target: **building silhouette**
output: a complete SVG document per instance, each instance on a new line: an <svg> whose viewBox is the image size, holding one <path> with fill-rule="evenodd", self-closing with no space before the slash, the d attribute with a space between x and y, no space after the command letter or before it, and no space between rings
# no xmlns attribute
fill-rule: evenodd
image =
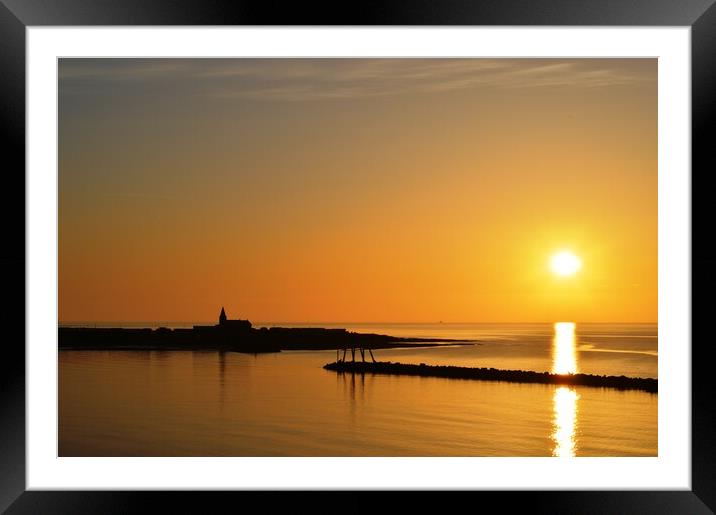
<svg viewBox="0 0 716 515"><path fill-rule="evenodd" d="M239 343L250 338L252 334L252 325L250 321L240 319L234 320L228 319L223 305L218 320L218 324L203 326L197 325L193 326L193 330L208 341L223 343Z"/></svg>
<svg viewBox="0 0 716 515"><path fill-rule="evenodd" d="M217 327L224 331L249 331L252 327L251 321L240 319L232 320L228 319L225 310L222 305L221 311L219 317L219 322Z"/></svg>

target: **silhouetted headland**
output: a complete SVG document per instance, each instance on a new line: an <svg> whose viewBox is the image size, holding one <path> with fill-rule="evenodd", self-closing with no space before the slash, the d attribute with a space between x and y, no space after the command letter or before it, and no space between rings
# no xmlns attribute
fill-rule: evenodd
<svg viewBox="0 0 716 515"><path fill-rule="evenodd" d="M469 344L464 341L434 338L405 338L376 334L354 333L345 329L264 327L254 328L249 320L229 320L222 308L218 324L182 329L156 328L114 328L60 327L58 331L59 349L104 350L218 350L257 353L291 350L377 349L401 347L418 347L433 346L438 343Z"/></svg>
<svg viewBox="0 0 716 515"><path fill-rule="evenodd" d="M640 390L652 393L658 393L658 379L646 378L635 378L623 376L604 376L585 374L556 374L517 370L503 370L492 368L479 368L448 366L441 366L406 364L387 362L377 362L338 360L339 361L327 364L323 368L338 372L402 375L495 381L522 383L534 383L579 386L606 387L624 390Z"/></svg>

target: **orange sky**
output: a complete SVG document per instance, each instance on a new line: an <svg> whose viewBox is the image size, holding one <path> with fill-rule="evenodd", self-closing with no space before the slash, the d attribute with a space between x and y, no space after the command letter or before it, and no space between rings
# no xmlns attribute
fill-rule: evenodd
<svg viewBox="0 0 716 515"><path fill-rule="evenodd" d="M657 322L657 61L652 59L580 59L241 59L231 60L61 59L59 70L59 321L213 321L224 304L230 317L256 321L313 322L502 322ZM565 247L582 257L583 269L572 278L556 278L547 267L550 255Z"/></svg>

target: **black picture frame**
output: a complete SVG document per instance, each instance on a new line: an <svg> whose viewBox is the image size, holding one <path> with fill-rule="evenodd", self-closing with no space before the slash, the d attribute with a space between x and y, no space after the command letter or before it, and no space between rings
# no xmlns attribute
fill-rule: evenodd
<svg viewBox="0 0 716 515"><path fill-rule="evenodd" d="M250 504L269 509L286 498L273 492L131 492L25 491L25 273L25 224L19 224L18 211L25 211L25 31L28 26L145 25L490 25L691 26L692 120L692 339L691 343L692 366L692 488L688 491L598 491L450 492L448 509L469 502L509 511L525 506L533 513L716 513L716 406L711 397L716 385L709 361L711 343L706 333L709 320L716 311L716 301L710 293L716 285L716 257L707 240L695 236L707 230L712 192L710 176L716 168L712 140L716 111L716 0L443 0L439 2L427 0L318 4L204 0L0 0L0 107L2 158L2 247L0 261L7 304L0 313L0 321L6 336L0 361L0 509L13 513L124 513L137 510L182 511L234 511ZM294 510L303 504L312 511L365 511L386 502L374 492L340 492L319 500L310 492L289 493ZM412 492L400 494L399 504L445 510L446 493Z"/></svg>

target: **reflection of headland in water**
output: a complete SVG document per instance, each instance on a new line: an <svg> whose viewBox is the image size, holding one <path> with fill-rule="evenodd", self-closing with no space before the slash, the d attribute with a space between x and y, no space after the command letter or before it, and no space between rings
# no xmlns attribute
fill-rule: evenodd
<svg viewBox="0 0 716 515"><path fill-rule="evenodd" d="M349 332L345 329L267 327L253 328L249 320L229 320L222 306L218 324L182 329L156 328L114 328L60 327L58 331L59 349L106 350L221 350L256 353L286 350L329 350L351 348L377 349L403 347L433 346L437 343L470 344L462 340L431 338L404 338L385 335Z"/></svg>

